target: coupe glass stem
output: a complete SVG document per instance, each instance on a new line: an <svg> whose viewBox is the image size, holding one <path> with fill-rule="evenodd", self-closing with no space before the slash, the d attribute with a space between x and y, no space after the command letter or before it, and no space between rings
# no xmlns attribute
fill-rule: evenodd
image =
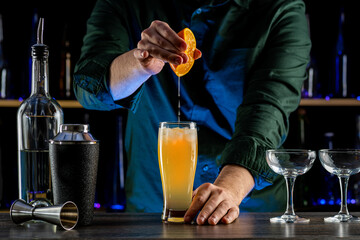
<svg viewBox="0 0 360 240"><path fill-rule="evenodd" d="M349 176L338 176L339 180L341 193L341 206L340 210L338 214L350 215L349 214L347 206L347 190L349 178Z"/></svg>
<svg viewBox="0 0 360 240"><path fill-rule="evenodd" d="M293 195L294 185L296 178L297 177L290 177L284 176L286 182L287 190L287 205L286 210L284 214L285 215L290 215L295 216L295 214L293 206Z"/></svg>

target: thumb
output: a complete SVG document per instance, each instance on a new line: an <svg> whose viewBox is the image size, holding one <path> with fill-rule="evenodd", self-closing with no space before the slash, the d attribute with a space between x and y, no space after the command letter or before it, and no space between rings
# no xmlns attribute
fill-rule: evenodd
<svg viewBox="0 0 360 240"><path fill-rule="evenodd" d="M147 59L145 58L149 57L149 52L145 50L137 49L135 49L134 53L134 57L141 61L142 60Z"/></svg>
<svg viewBox="0 0 360 240"><path fill-rule="evenodd" d="M196 195L198 191L198 187L197 189L193 191L192 196L192 201L193 199Z"/></svg>
<svg viewBox="0 0 360 240"><path fill-rule="evenodd" d="M193 57L195 61L196 60L200 58L201 58L202 54L202 52L198 49L196 48L194 52L194 53Z"/></svg>

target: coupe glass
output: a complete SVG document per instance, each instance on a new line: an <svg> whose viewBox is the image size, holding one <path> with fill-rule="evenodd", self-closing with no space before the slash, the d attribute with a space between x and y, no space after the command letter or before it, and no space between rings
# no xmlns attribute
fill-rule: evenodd
<svg viewBox="0 0 360 240"><path fill-rule="evenodd" d="M275 223L306 223L310 221L309 219L302 218L296 215L294 211L293 204L293 193L294 185L296 177L305 173L311 168L316 158L316 152L311 150L297 149L274 149L266 151L266 160L271 169L278 174L283 175L285 179L287 188L287 205L285 213L281 216L275 217L270 219L270 222Z"/></svg>
<svg viewBox="0 0 360 240"><path fill-rule="evenodd" d="M360 170L360 149L333 149L331 150L327 149L319 150L319 156L322 166L329 172L338 176L340 184L341 198L341 202L340 211L336 215L332 217L328 217L324 218L324 222L360 222L359 218L349 214L347 206L347 192L348 182L351 175L357 174Z"/></svg>

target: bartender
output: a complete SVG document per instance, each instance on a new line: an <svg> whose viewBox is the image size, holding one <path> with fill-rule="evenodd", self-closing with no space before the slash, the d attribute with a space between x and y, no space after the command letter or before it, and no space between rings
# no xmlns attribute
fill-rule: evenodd
<svg viewBox="0 0 360 240"><path fill-rule="evenodd" d="M305 6L303 0L171 0L167 1L155 0L99 0L88 21L81 56L76 66L74 77L74 89L77 99L85 108L101 110L129 109L125 137L125 147L127 156L126 193L126 211L137 212L162 212L162 188L157 156L157 137L159 121L177 121L177 85L178 79L167 63L179 64L189 61L184 53L187 43L175 34L186 27L190 28L196 37L197 48L202 52L202 57L195 61L193 68L180 80L181 98L181 121L195 121L198 126L198 161L194 185L195 190L192 203L185 216L185 222L191 222L195 217L198 224L230 223L237 219L240 211L281 211L285 208L286 190L282 177L275 174L266 164L265 149L278 148L285 142L289 127L289 116L297 107L300 101L300 93L303 82L306 78L306 71L311 45L305 13Z"/></svg>

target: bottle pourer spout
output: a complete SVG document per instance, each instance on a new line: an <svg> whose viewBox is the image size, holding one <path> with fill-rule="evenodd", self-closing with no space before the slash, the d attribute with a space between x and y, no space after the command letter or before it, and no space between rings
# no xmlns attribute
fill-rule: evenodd
<svg viewBox="0 0 360 240"><path fill-rule="evenodd" d="M43 44L43 39L44 23L44 18L40 18L39 20L37 32L37 44Z"/></svg>

